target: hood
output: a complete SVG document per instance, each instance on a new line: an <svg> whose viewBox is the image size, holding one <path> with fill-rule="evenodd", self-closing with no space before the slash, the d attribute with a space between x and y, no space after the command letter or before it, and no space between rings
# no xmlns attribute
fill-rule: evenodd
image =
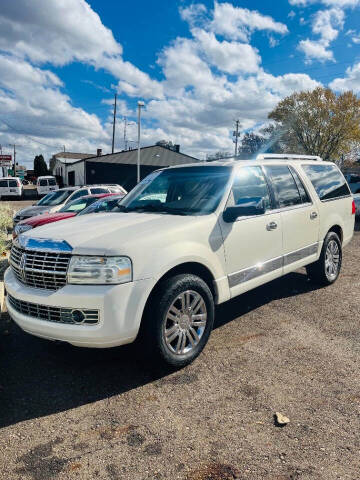
<svg viewBox="0 0 360 480"><path fill-rule="evenodd" d="M208 216L201 216L197 217L191 216L167 215L148 213L132 213L96 213L73 218L60 224L54 223L45 225L38 229L29 231L20 236L27 238L33 238L66 241L73 249L73 254L94 255L127 255L137 244L146 249L151 237L152 244L160 245L171 235L181 237L187 228L204 228L208 221Z"/></svg>
<svg viewBox="0 0 360 480"><path fill-rule="evenodd" d="M39 206L35 205L33 206L27 207L20 210L15 214L15 218L23 217L24 218L28 218L42 213L45 211L49 211L51 207L49 206Z"/></svg>
<svg viewBox="0 0 360 480"><path fill-rule="evenodd" d="M47 213L39 215L37 215L19 222L19 225L31 225L33 228L42 225L73 217L77 214L74 212L58 212L56 213Z"/></svg>

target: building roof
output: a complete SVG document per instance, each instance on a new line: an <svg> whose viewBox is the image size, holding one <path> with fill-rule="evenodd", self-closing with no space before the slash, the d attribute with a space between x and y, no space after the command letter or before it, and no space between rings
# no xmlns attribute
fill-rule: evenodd
<svg viewBox="0 0 360 480"><path fill-rule="evenodd" d="M66 159L81 160L90 157L94 156L94 154L90 153L85 153L67 152L60 152L53 155L53 158L60 159L58 160Z"/></svg>
<svg viewBox="0 0 360 480"><path fill-rule="evenodd" d="M146 166L166 167L173 165L182 165L192 163L201 162L194 157L178 152L174 151L162 146L156 145L141 148L141 165ZM107 154L99 156L93 156L86 158L86 161L100 163L112 163L132 165L137 165L137 149L131 149L133 150L124 151L111 154ZM78 163L84 160L80 160L74 163Z"/></svg>

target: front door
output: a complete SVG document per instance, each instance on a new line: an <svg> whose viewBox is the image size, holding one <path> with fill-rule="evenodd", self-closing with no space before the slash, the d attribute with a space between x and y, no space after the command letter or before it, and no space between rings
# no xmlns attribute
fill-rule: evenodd
<svg viewBox="0 0 360 480"><path fill-rule="evenodd" d="M282 226L280 213L270 213L274 206L268 185L261 168L257 166L245 166L238 169L236 173L227 206L235 205L258 206L262 201L266 211L265 214L248 217L239 217L234 223L226 223L223 218L219 220L224 240L227 273L231 296L235 296L259 285L282 275Z"/></svg>

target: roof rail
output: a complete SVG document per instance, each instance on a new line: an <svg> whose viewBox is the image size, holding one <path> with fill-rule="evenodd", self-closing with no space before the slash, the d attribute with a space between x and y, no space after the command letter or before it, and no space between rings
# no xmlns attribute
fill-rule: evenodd
<svg viewBox="0 0 360 480"><path fill-rule="evenodd" d="M261 160L307 160L318 161L322 161L322 158L319 156L306 155L294 154L261 154L257 155L256 160L260 161Z"/></svg>

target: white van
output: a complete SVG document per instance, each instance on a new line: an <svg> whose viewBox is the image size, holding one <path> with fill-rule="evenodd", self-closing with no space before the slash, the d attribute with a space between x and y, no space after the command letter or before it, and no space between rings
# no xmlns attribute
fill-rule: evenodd
<svg viewBox="0 0 360 480"><path fill-rule="evenodd" d="M56 184L56 180L54 176L40 176L39 178L38 176L36 187L37 185L37 192L38 196L42 196L47 194L52 191L58 190L59 186Z"/></svg>
<svg viewBox="0 0 360 480"><path fill-rule="evenodd" d="M23 191L23 187L22 183L20 179L16 177L3 177L5 178L0 178L0 198L5 197L15 197L20 199L22 196Z"/></svg>

